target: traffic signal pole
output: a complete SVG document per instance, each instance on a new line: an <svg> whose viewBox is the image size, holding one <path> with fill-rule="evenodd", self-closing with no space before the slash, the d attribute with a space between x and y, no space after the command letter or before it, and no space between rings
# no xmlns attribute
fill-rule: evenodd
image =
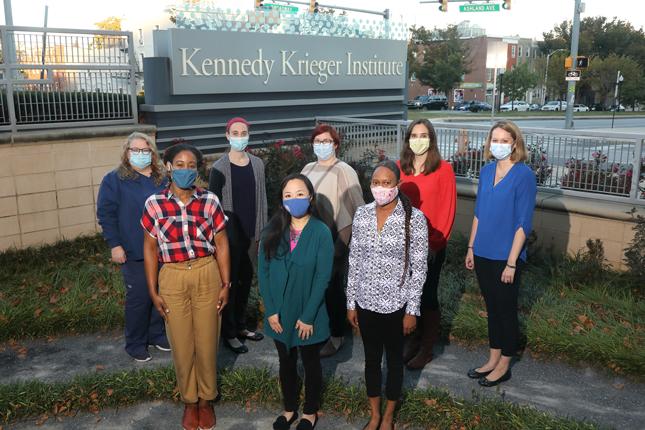
<svg viewBox="0 0 645 430"><path fill-rule="evenodd" d="M572 30L570 55L573 59L577 59L579 41L580 25L580 16L582 5L582 0L575 0L574 16ZM567 104L565 120L565 129L573 129L573 111L575 100L576 81L570 80L572 81L568 81L567 98Z"/></svg>

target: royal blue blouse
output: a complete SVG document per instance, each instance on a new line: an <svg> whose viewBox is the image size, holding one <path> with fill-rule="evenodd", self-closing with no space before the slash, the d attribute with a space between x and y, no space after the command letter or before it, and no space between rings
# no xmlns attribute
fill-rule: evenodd
<svg viewBox="0 0 645 430"><path fill-rule="evenodd" d="M515 234L522 227L527 239L532 229L532 221L537 191L535 174L527 165L522 162L515 163L505 177L494 187L496 161L486 165L481 169L475 206L475 215L479 221L473 247L473 253L478 256L494 260L507 260L510 252ZM519 257L526 262L526 241Z"/></svg>

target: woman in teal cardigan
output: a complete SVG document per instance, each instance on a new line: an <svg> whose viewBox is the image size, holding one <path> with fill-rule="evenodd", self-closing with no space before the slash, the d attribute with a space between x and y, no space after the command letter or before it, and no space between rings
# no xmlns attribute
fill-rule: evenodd
<svg viewBox="0 0 645 430"><path fill-rule="evenodd" d="M291 174L284 179L281 186L282 204L265 229L260 247L258 276L260 291L265 307L265 333L273 338L279 355L279 373L285 410L273 423L274 430L287 430L297 418L299 392L297 366L298 349L302 358L305 371L305 400L302 418L295 429L300 430L314 429L318 420L318 411L322 388L322 372L319 353L322 343L329 338L329 319L325 304L325 293L331 276L334 248L330 229L317 217L314 188L308 178L300 174Z"/></svg>

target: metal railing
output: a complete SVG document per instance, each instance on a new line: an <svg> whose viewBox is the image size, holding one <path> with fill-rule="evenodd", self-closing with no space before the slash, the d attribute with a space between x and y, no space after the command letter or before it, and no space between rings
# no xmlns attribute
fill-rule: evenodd
<svg viewBox="0 0 645 430"><path fill-rule="evenodd" d="M96 125L136 123L138 118L135 80L136 64L134 56L132 32L9 26L0 26L1 57L0 62L0 130L16 131L21 130Z"/></svg>
<svg viewBox="0 0 645 430"><path fill-rule="evenodd" d="M535 172L538 185L542 190L566 194L645 205L645 134L613 133L534 128L522 128L529 157L526 163ZM316 122L323 122L335 126L343 137L344 157L349 161L384 158L398 159L409 121L376 120L345 117L318 117ZM464 180L474 180L478 178L480 169L486 162L483 149L490 126L452 123L435 123L439 149L443 158L451 163L456 175Z"/></svg>

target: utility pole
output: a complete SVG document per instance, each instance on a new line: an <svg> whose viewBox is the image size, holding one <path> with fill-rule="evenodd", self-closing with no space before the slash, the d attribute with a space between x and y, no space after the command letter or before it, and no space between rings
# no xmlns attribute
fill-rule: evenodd
<svg viewBox="0 0 645 430"><path fill-rule="evenodd" d="M580 13L582 12L583 6L582 0L575 0L574 14L572 30L570 55L574 60L577 58L579 41L580 25ZM576 81L568 81L567 102L565 121L565 129L573 129L573 109L575 101L575 97ZM575 68L575 60L572 64L572 69Z"/></svg>
<svg viewBox="0 0 645 430"><path fill-rule="evenodd" d="M621 73L618 69L617 76L615 85L614 102L614 106L612 115L612 119L611 128L614 128L614 123L616 111L619 110L620 106L619 97L619 91L620 85L624 79L624 78Z"/></svg>

